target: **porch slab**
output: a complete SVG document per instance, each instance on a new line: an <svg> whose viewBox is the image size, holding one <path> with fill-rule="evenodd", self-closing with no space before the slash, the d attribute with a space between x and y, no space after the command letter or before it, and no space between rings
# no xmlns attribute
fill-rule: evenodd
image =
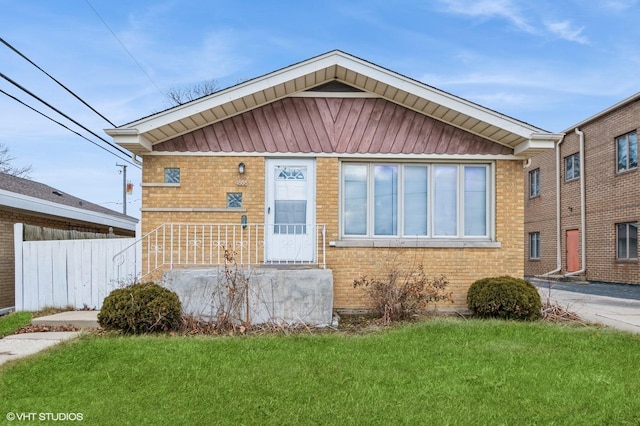
<svg viewBox="0 0 640 426"><path fill-rule="evenodd" d="M68 311L51 315L35 318L31 322L33 325L58 326L70 325L82 329L94 329L99 328L97 317L99 311Z"/></svg>

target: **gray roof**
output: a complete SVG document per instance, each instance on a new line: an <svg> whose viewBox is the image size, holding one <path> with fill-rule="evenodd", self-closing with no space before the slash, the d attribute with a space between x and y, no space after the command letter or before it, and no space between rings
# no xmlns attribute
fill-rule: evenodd
<svg viewBox="0 0 640 426"><path fill-rule="evenodd" d="M119 218L137 222L136 218L121 213L76 197L45 184L4 173L0 173L0 190L4 190L26 196L35 198L62 205L76 208L92 212L110 215Z"/></svg>

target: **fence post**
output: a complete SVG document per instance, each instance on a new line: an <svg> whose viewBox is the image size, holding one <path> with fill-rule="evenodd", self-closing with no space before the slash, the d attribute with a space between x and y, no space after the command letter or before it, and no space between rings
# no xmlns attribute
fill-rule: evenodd
<svg viewBox="0 0 640 426"><path fill-rule="evenodd" d="M14 223L14 255L15 281L14 286L15 298L14 302L16 311L24 310L23 279L23 235L24 225L21 223Z"/></svg>

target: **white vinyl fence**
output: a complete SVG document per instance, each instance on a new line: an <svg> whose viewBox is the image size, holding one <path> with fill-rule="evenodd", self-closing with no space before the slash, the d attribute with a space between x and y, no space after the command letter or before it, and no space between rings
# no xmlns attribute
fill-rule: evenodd
<svg viewBox="0 0 640 426"><path fill-rule="evenodd" d="M114 289L125 283L129 283L138 276L139 270L137 263L139 259L139 251L116 262L113 259L116 254L135 243L135 238L128 238L38 241L23 241L23 224L14 224L16 270L15 290L15 309L32 311L48 307L62 307L71 306L77 309L89 308L100 309L104 298Z"/></svg>

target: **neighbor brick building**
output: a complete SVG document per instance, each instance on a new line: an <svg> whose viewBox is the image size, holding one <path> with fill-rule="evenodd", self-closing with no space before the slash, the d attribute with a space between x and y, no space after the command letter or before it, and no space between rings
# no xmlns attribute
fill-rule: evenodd
<svg viewBox="0 0 640 426"><path fill-rule="evenodd" d="M498 275L523 276L523 246L524 216L522 165L525 159L552 147L560 137L347 54L336 50L108 131L116 143L143 158L142 231L149 236L142 243L146 272L157 276L163 269L220 263L233 250L242 263L281 265L305 263L333 270L333 305L338 311L367 308L361 289L353 287L353 279L380 274L388 263L423 265L428 276L445 274L454 293L455 307L466 307L466 290L475 279Z"/></svg>
<svg viewBox="0 0 640 426"><path fill-rule="evenodd" d="M638 131L640 127L640 93L631 97L565 130L566 136L556 149L535 156L524 170L524 176L527 187L525 194L525 237L529 247L525 255L525 274L529 276L542 275L575 275L594 281L640 284L640 268L638 262L637 224L640 218L640 175L638 171Z"/></svg>

